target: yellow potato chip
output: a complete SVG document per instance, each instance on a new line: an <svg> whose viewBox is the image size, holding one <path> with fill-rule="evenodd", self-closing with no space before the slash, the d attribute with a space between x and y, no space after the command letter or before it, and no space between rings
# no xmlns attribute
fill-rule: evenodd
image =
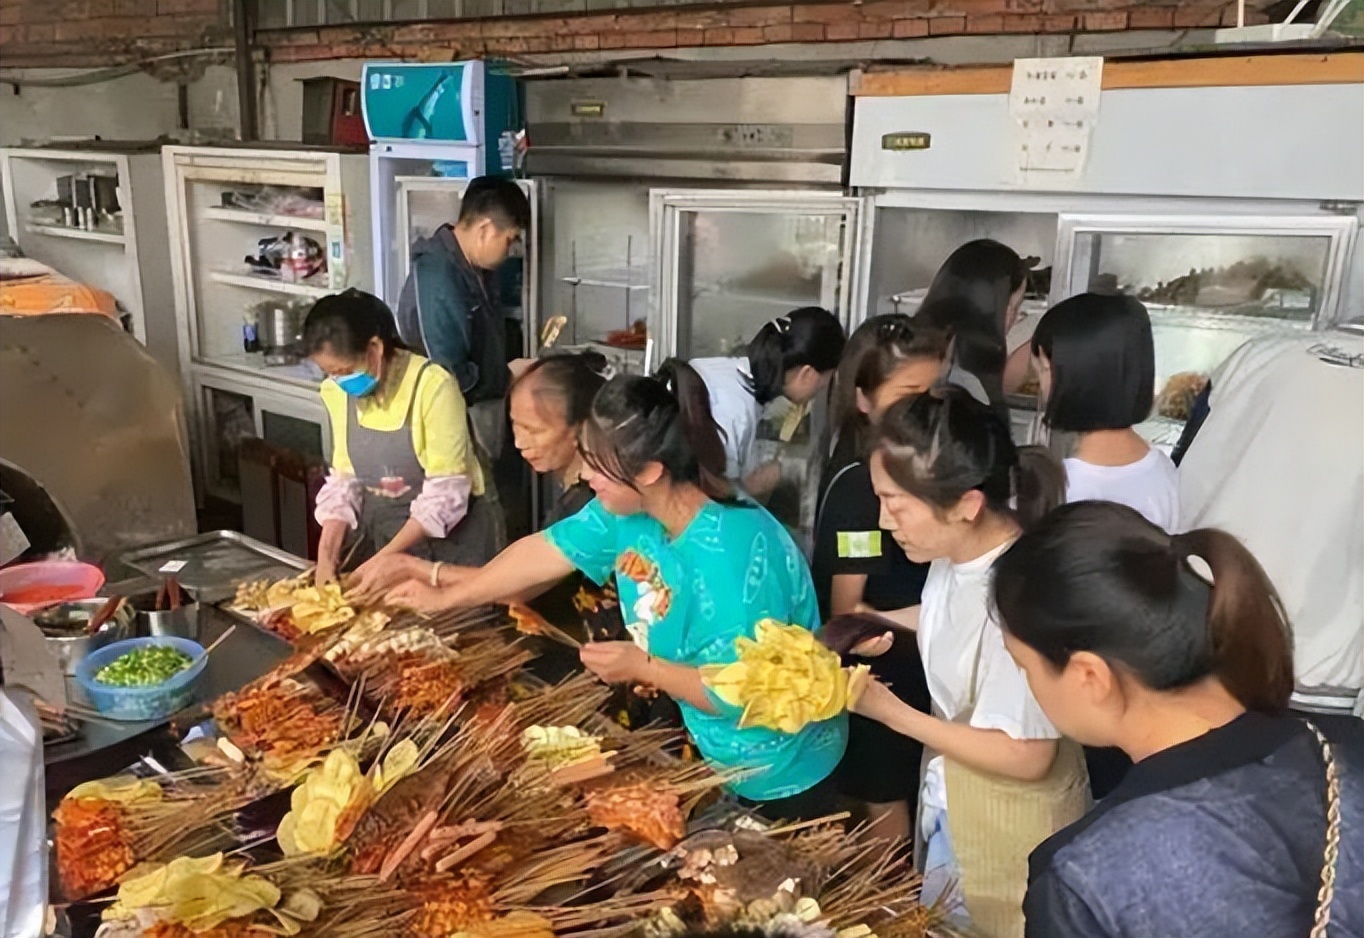
<svg viewBox="0 0 1364 938"><path fill-rule="evenodd" d="M122 775L83 783L70 790L65 797L76 799L97 799L127 804L140 801L160 800L164 794L157 782L126 775Z"/></svg>

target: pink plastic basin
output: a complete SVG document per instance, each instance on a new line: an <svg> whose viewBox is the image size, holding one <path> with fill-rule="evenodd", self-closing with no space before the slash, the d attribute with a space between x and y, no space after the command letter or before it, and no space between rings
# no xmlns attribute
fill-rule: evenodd
<svg viewBox="0 0 1364 938"><path fill-rule="evenodd" d="M0 601L24 615L65 602L96 597L105 582L104 574L97 566L76 561L41 561L10 566L0 570Z"/></svg>

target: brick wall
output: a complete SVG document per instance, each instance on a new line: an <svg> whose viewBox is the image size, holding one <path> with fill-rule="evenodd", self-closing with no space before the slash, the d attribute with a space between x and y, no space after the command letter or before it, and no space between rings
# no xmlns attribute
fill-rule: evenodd
<svg viewBox="0 0 1364 938"><path fill-rule="evenodd" d="M692 47L910 39L930 36L1096 32L1148 29L1207 28L1234 22L1235 0L1169 0L1163 3L1137 3L1126 0L853 0L849 2L801 2L778 5L720 4L574 15L501 17L488 19L261 31L256 38L274 63L346 58L455 58ZM0 64L7 66L86 66L122 63L176 50L230 44L229 0L0 0Z"/></svg>
<svg viewBox="0 0 1364 938"><path fill-rule="evenodd" d="M0 67L99 66L124 63L191 48L230 46L232 42L229 14L231 0L0 0Z"/></svg>

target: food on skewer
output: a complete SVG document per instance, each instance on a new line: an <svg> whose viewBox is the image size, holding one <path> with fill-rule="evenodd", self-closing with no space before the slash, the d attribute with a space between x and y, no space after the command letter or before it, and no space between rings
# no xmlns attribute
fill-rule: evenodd
<svg viewBox="0 0 1364 938"><path fill-rule="evenodd" d="M627 785L590 791L586 796L588 812L594 822L610 830L628 831L661 850L671 849L686 833L686 822L681 809L681 797L678 791L668 786L638 782Z"/></svg>
<svg viewBox="0 0 1364 938"><path fill-rule="evenodd" d="M65 897L74 901L105 891L139 863L166 861L184 852L200 849L225 835L224 821L260 793L249 773L198 770L190 773L168 773L160 783L128 776L117 776L76 785L61 801L53 812L58 877Z"/></svg>
<svg viewBox="0 0 1364 938"><path fill-rule="evenodd" d="M312 580L312 573L279 581L260 580L242 584L238 588L232 606L235 610L254 616L260 624L292 642L328 631L361 618L368 619L369 628L376 630L387 624L389 617L381 611L369 610L362 613L346 599L339 583L328 583L318 586Z"/></svg>
<svg viewBox="0 0 1364 938"><path fill-rule="evenodd" d="M345 709L314 686L288 678L278 682L258 682L237 693L226 694L213 704L212 712L222 730L239 749L261 760L268 772L286 776L292 775L344 738L350 722Z"/></svg>

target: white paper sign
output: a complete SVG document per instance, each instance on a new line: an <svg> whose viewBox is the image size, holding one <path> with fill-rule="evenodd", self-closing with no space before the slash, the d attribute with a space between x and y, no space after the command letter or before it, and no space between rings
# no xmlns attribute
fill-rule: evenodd
<svg viewBox="0 0 1364 938"><path fill-rule="evenodd" d="M1010 97L1010 113L1015 122L1014 162L1016 181L1024 185L1043 184L1082 174L1093 129L1098 119L1102 82L1103 59L1099 57L1070 57L1050 59L1017 59L1014 64Z"/></svg>
<svg viewBox="0 0 1364 938"><path fill-rule="evenodd" d="M165 563L159 568L159 572L163 574L175 574L181 571L187 565L187 561L173 560Z"/></svg>

